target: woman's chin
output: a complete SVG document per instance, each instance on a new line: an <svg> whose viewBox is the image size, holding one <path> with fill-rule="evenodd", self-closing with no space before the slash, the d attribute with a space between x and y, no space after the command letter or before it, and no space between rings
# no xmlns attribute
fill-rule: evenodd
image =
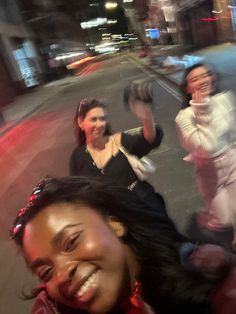
<svg viewBox="0 0 236 314"><path fill-rule="evenodd" d="M95 132L93 135L93 139L96 140L101 139L99 138L103 138L104 134L104 132Z"/></svg>

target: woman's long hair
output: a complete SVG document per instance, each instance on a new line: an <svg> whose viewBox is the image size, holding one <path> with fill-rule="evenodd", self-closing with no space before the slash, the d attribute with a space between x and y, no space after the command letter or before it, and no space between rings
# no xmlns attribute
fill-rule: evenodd
<svg viewBox="0 0 236 314"><path fill-rule="evenodd" d="M185 69L185 70L182 77L182 82L180 87L183 98L182 107L183 109L189 106L190 105L189 102L192 98L192 96L191 94L187 92L188 79L188 75L195 69L199 67L205 67L209 71L213 78L212 81L212 86L213 86L211 95L213 95L219 92L220 90L219 85L220 75L209 65L207 65L203 63L197 63L193 65Z"/></svg>
<svg viewBox="0 0 236 314"><path fill-rule="evenodd" d="M223 274L217 274L213 276L209 277L204 273L199 270L188 268L182 265L179 254L178 248L180 244L186 240L176 229L174 225L169 222L168 218L150 210L146 204L133 193L125 188L108 184L101 183L97 179L82 177L68 177L57 179L44 179L46 180L33 190L38 193L31 195L27 204L24 213L20 217L21 229L15 234L14 239L16 243L22 247L24 227L39 211L49 205L68 202L74 204L78 204L78 211L81 204L95 209L103 217L113 216L123 223L127 232L121 241L127 245L134 253L140 265L141 270L137 279L142 283L142 295L144 300L151 305L155 312L163 314L176 312L178 305L181 313L196 313L193 311L206 302L211 289L221 278Z"/></svg>
<svg viewBox="0 0 236 314"><path fill-rule="evenodd" d="M92 98L87 98L80 101L77 107L74 119L74 124L75 128L74 132L75 134L76 140L79 146L82 145L86 144L86 135L84 131L85 130L82 130L78 124L78 120L79 118L82 122L84 118L85 118L87 113L91 110L95 108L101 108L105 110L107 109L105 104L103 103L99 100ZM104 135L111 135L111 128L109 124L110 123L106 123L106 127L105 130Z"/></svg>

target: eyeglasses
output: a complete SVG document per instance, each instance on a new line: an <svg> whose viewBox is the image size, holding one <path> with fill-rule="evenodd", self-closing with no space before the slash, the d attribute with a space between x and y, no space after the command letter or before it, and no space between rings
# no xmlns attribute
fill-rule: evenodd
<svg viewBox="0 0 236 314"><path fill-rule="evenodd" d="M20 209L13 223L10 228L10 235L11 239L15 238L24 228L25 227L26 217L31 208L36 202L48 186L49 184L52 180L51 178L46 178L42 180L38 183L38 184L33 190L27 201L26 205L24 208Z"/></svg>

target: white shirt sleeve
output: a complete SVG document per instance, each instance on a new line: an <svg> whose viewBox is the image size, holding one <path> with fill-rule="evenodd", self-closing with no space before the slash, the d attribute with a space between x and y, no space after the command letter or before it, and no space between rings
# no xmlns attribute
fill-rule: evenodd
<svg viewBox="0 0 236 314"><path fill-rule="evenodd" d="M177 131L179 135L180 141L184 149L190 153L202 157L211 157L222 152L233 145L232 135L235 134L235 111L234 98L231 92L222 92L210 98L205 99L203 103L196 103L190 100L190 106L185 109L180 111L175 119L176 123Z"/></svg>

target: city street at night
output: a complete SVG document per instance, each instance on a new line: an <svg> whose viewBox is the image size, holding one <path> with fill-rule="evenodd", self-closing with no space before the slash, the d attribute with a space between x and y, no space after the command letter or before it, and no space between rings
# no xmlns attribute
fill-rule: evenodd
<svg viewBox="0 0 236 314"><path fill-rule="evenodd" d="M125 54L118 54L96 65L88 66L87 70L62 89L26 118L1 137L1 153L0 157L1 177L1 210L0 229L1 247L0 251L1 287L1 312L6 314L25 313L31 305L31 301L22 301L20 297L23 288L29 291L32 279L25 268L21 255L10 241L8 232L10 224L18 209L24 206L25 201L33 186L42 178L46 176L63 176L68 175L68 162L71 151L76 146L73 131L73 118L76 107L80 99L88 96L100 98L108 104L109 118L114 131L129 130L140 126L139 121L129 112L125 108L123 104L123 89L131 80L150 78L154 80L155 121L162 126L165 134L164 139L160 147L151 153L151 158L157 163L157 171L150 179L157 191L163 194L168 205L168 213L175 222L181 232L188 233L191 216L202 204L197 192L193 175L193 169L191 164L186 164L183 160L185 154L180 147L176 134L174 119L180 107L180 96L176 87L152 73L129 55ZM53 84L60 84L59 80Z"/></svg>
<svg viewBox="0 0 236 314"><path fill-rule="evenodd" d="M135 314L236 314L236 93L236 0L5 0L0 0L0 272L0 314Z"/></svg>
<svg viewBox="0 0 236 314"><path fill-rule="evenodd" d="M123 107L123 88L132 80L147 78L157 79L144 68L138 67L123 54L102 62L96 70L78 77L77 81L67 87L52 99L46 103L36 112L12 129L1 138L1 153L0 157L1 177L1 217L0 221L1 245L0 253L1 275L1 312L6 314L25 313L30 302L20 300L19 297L22 287L29 288L29 279L20 255L15 252L15 247L9 240L9 227L18 209L24 206L25 201L32 188L43 176L63 176L68 175L68 162L70 154L75 144L75 140L73 132L73 118L76 106L80 99L88 96L101 98L108 104L109 118L114 131L133 129L140 125L136 118ZM174 118L180 105L178 93L164 82L156 80L154 85L155 93L155 121L163 127L165 136L160 148L152 152L151 157L157 164L157 172L151 179L157 190L163 193L168 204L168 211L181 230L185 230L188 217L198 206L199 202L192 175L192 168L181 161L184 155L179 146L175 131Z"/></svg>

